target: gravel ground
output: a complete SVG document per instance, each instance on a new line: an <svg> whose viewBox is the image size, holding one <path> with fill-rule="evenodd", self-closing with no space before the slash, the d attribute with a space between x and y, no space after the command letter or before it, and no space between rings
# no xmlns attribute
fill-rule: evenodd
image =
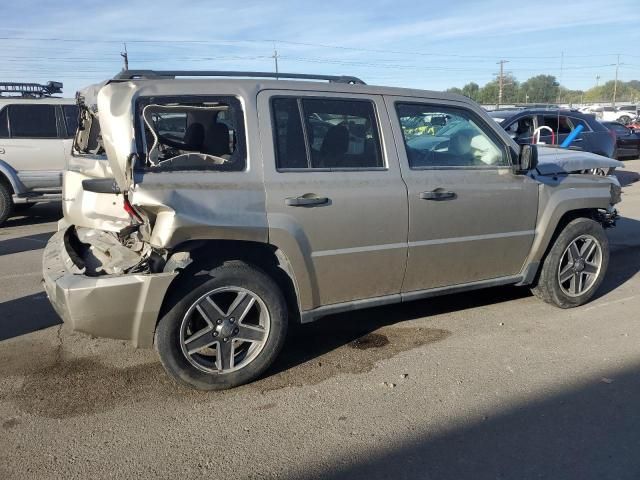
<svg viewBox="0 0 640 480"><path fill-rule="evenodd" d="M627 162L620 178L625 185L619 227L609 232L613 250L608 276L596 299L586 306L564 311L539 302L524 289L498 288L333 316L296 330L275 367L262 380L229 392L198 393L178 386L166 377L153 350L135 350L124 342L92 338L69 331L60 323L40 288L40 256L59 214L57 205L36 206L29 217L13 219L0 232L0 479L75 478L253 478L526 479L530 478L633 479L640 477L640 314L640 188L640 160Z"/></svg>

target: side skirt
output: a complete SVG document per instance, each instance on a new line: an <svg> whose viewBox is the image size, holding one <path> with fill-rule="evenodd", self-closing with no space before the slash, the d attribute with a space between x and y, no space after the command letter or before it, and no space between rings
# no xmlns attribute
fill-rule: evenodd
<svg viewBox="0 0 640 480"><path fill-rule="evenodd" d="M517 275L456 285L402 293L368 299L364 299L323 306L312 310L305 311L301 313L301 323L309 323L327 315L397 303L401 303L448 294L457 293L479 289L512 284L519 285L525 284L525 278L521 275Z"/></svg>

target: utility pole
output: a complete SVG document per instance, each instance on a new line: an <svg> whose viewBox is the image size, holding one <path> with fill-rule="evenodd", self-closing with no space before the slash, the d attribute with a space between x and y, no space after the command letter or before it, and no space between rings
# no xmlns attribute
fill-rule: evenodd
<svg viewBox="0 0 640 480"><path fill-rule="evenodd" d="M500 60L500 61L496 63L500 65L500 71L498 81L499 79L499 89L497 107L498 109L502 103L503 98L504 80L504 64L509 62L506 60Z"/></svg>
<svg viewBox="0 0 640 480"><path fill-rule="evenodd" d="M612 107L616 108L615 107L616 103L617 89L618 81L618 77L620 62L620 56L618 53L617 58L617 60L615 72L614 91L613 92Z"/></svg>
<svg viewBox="0 0 640 480"><path fill-rule="evenodd" d="M126 43L124 43L124 51L119 54L123 57L124 65L124 70L127 71L129 70L128 55L127 50Z"/></svg>
<svg viewBox="0 0 640 480"><path fill-rule="evenodd" d="M278 60L279 56L277 51L274 47L274 53L272 57L273 58L275 63L275 67L276 79L278 79L279 70L278 65Z"/></svg>
<svg viewBox="0 0 640 480"><path fill-rule="evenodd" d="M599 79L601 78L600 75L596 75L596 89L599 85Z"/></svg>
<svg viewBox="0 0 640 480"><path fill-rule="evenodd" d="M560 65L560 72L558 84L559 84L558 89L558 93L556 103L560 103L561 98L562 86L563 69L564 59L564 53L562 50L561 54Z"/></svg>

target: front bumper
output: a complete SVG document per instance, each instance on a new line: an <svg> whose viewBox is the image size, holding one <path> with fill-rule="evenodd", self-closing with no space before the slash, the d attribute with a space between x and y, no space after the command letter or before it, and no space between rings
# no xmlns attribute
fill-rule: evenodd
<svg viewBox="0 0 640 480"><path fill-rule="evenodd" d="M137 347L152 347L153 337L161 306L167 290L177 273L106 275L95 277L86 276L76 267L68 250L71 248L65 238L71 227L64 227L50 239L45 248L43 260L43 281L45 290L54 308L65 323L70 324L73 329L93 336L129 340Z"/></svg>

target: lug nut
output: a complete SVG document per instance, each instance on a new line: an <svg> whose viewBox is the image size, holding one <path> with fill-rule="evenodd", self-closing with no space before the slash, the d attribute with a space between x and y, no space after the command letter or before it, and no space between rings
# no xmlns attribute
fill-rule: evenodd
<svg viewBox="0 0 640 480"><path fill-rule="evenodd" d="M216 323L219 325L222 324L222 319L217 319Z"/></svg>
<svg viewBox="0 0 640 480"><path fill-rule="evenodd" d="M216 337L218 336L218 332L216 331L217 332L213 332L213 336Z"/></svg>
<svg viewBox="0 0 640 480"><path fill-rule="evenodd" d="M237 328L235 328L233 332L234 334L238 334L239 333L239 329Z"/></svg>
<svg viewBox="0 0 640 480"><path fill-rule="evenodd" d="M234 323L234 319L232 316L229 320L231 324L232 323L233 324Z"/></svg>
<svg viewBox="0 0 640 480"><path fill-rule="evenodd" d="M223 337L223 342L227 342L228 340L229 339L225 337L224 339Z"/></svg>

